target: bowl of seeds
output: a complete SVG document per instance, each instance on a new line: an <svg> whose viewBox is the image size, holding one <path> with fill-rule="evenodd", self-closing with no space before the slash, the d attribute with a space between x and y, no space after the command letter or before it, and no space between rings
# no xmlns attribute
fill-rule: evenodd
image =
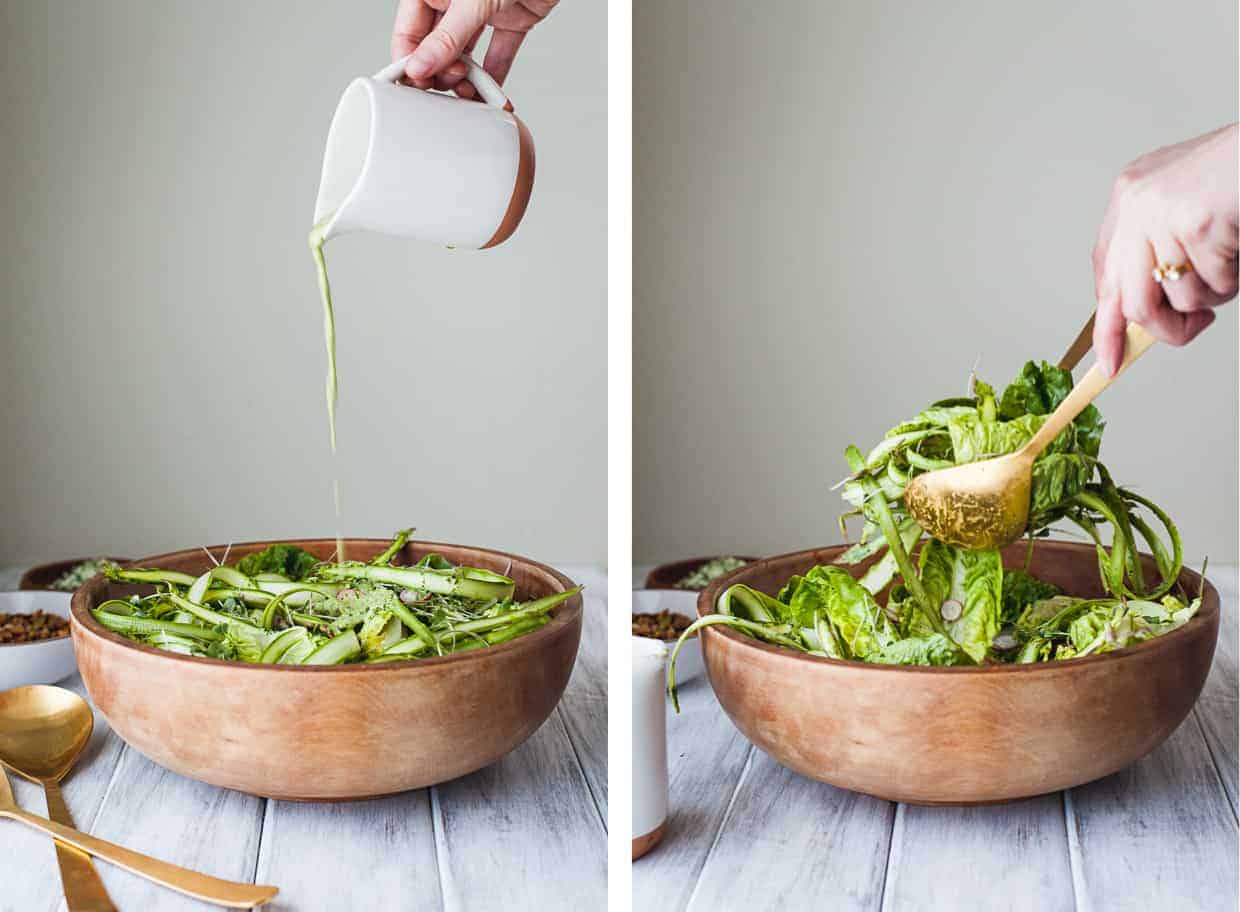
<svg viewBox="0 0 1240 912"><path fill-rule="evenodd" d="M697 592L650 589L633 591L632 626L632 636L660 640L667 644L669 659L672 648L685 630L695 618ZM695 632L683 645L677 658L677 681L683 683L699 676L704 668L699 642Z"/></svg>
<svg viewBox="0 0 1240 912"><path fill-rule="evenodd" d="M34 684L51 684L70 676L76 671L76 661L68 622L70 601L66 594L42 591L0 591L0 690Z"/></svg>

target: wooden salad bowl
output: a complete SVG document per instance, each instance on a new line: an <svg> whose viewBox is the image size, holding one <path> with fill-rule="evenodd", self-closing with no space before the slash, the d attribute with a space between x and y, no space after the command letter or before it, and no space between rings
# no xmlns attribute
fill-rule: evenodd
<svg viewBox="0 0 1240 912"><path fill-rule="evenodd" d="M1077 786L1120 770L1159 746L1185 719L1200 694L1210 668L1219 629L1219 595L1213 585L1204 580L1202 609L1187 625L1136 646L1097 656L1039 664L941 668L878 665L816 657L769 645L720 625L703 629L700 637L710 684L728 717L751 742L782 764L811 778L888 800L925 804L978 804L1013 800ZM1070 595L1102 596L1095 546L1044 540L1035 545L1030 571ZM835 560L846 549L830 547L767 558L714 583L699 596L698 613L709 614L725 586L740 583L774 595L789 577ZM1004 550L1005 567L1021 567L1027 546L1021 542ZM1178 583L1194 597L1203 583L1200 574L1184 569ZM849 568L858 577L867 565Z"/></svg>
<svg viewBox="0 0 1240 912"><path fill-rule="evenodd" d="M758 558L739 555L715 555L681 560L662 564L655 567L648 572L643 589L670 589L686 592L696 591L689 589L680 589L676 586L677 582L704 565L715 559L726 556L734 556L751 564L756 562Z"/></svg>
<svg viewBox="0 0 1240 912"><path fill-rule="evenodd" d="M576 657L582 625L582 598L578 594L553 610L550 622L533 632L485 649L403 662L316 667L247 664L181 655L136 643L102 627L89 612L101 602L151 588L113 584L99 576L76 592L71 603L71 630L81 676L95 704L121 739L151 760L186 777L260 796L303 801L344 800L382 796L445 782L484 767L519 746L549 717L564 691ZM502 572L514 579L517 599L528 600L573 588L572 581L552 568L515 555L458 545L418 542L406 545L392 563L409 564L434 551L453 562ZM203 549L197 548L141 559L133 565L201 574L212 565ZM388 547L387 539L345 539L349 558L366 561ZM324 560L336 550L335 538L291 541ZM265 548L270 541L231 546L230 561Z"/></svg>
<svg viewBox="0 0 1240 912"><path fill-rule="evenodd" d="M53 584L66 573L80 564L98 558L78 558L42 564L29 568L22 576L19 582L19 590L36 590L65 591L67 595L70 590L56 590L52 588ZM130 559L107 557L115 563L126 563Z"/></svg>

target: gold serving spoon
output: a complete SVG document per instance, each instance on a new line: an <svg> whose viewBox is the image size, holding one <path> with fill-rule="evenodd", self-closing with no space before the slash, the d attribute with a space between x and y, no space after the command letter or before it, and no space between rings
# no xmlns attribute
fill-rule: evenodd
<svg viewBox="0 0 1240 912"><path fill-rule="evenodd" d="M1125 354L1119 369L1113 377L1106 377L1097 362L1079 381L1028 443L1014 453L917 475L904 491L905 504L910 513L930 535L950 544L972 550L1000 548L1013 542L1023 533L1028 521L1033 463L1037 457L1073 419L1155 342L1154 338L1136 323L1130 323L1127 328Z"/></svg>
<svg viewBox="0 0 1240 912"><path fill-rule="evenodd" d="M1091 315L1084 326L1058 363L1057 367L1072 372L1092 346L1092 337L1095 324L1096 313Z"/></svg>
<svg viewBox="0 0 1240 912"><path fill-rule="evenodd" d="M0 761L21 776L43 786L49 818L68 827L74 825L58 784L66 776L89 741L93 728L93 713L82 698L66 689L37 685L18 688L0 693ZM90 856L57 840L55 847L68 912L116 912Z"/></svg>
<svg viewBox="0 0 1240 912"><path fill-rule="evenodd" d="M6 766L30 771L36 781L56 780L50 772L68 767L81 749L93 725L89 707L75 695L58 687L34 686L0 692L0 758ZM182 868L130 850L18 808L5 772L0 768L0 818L11 818L53 836L60 843L107 861L140 876L197 899L229 907L246 909L265 904L277 894L277 887L227 881ZM84 908L113 909L101 884L99 898L105 905ZM66 877L66 896L70 888Z"/></svg>

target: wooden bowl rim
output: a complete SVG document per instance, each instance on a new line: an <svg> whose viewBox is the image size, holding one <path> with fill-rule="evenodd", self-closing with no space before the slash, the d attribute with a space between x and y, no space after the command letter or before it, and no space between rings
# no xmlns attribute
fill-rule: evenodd
<svg viewBox="0 0 1240 912"><path fill-rule="evenodd" d="M51 575L54 570L57 577L80 564L92 560L108 560L121 564L130 563L131 559L97 555L92 557L85 557L48 562L30 567L21 576L18 586L18 591L45 591L58 592L70 596L75 590L65 590L55 589L45 585L39 585L32 582L36 576Z"/></svg>
<svg viewBox="0 0 1240 912"><path fill-rule="evenodd" d="M1004 664L972 666L920 666L890 665L809 655L787 648L775 646L741 634L721 624L701 628L701 633L724 638L736 646L768 653L786 660L805 662L863 673L930 675L1068 674L1093 664L1122 660L1171 648L1182 638L1193 633L1202 626L1218 619L1220 602L1218 591L1210 581L1187 567L1182 566L1179 581L1202 582L1202 607L1188 623L1170 632L1135 645L1106 653L1078 658L1025 664ZM843 553L847 545L834 545L771 556L734 572L741 575L778 561L817 555L827 558ZM711 613L725 581L731 585L744 580L723 578L715 581L698 595L697 608L699 618ZM1086 553L1092 561L1097 559L1095 545L1054 540L1042 540L1035 543L1034 548Z"/></svg>
<svg viewBox="0 0 1240 912"><path fill-rule="evenodd" d="M582 617L583 597L578 593L554 610L550 622L537 630L508 641L481 649L413 660L331 666L300 666L242 662L181 654L136 642L107 629L92 617L88 603L95 597L104 580L100 577L92 580L73 593L70 609L70 623L73 639L90 637L172 661L258 674L298 673L302 674L425 673L454 664L465 664L516 651L533 651L541 644L561 636ZM522 556L492 549L451 543L410 540L405 547L427 548L428 552L440 549L465 549L513 561L548 574L566 590L575 585L569 577L549 566ZM231 543L231 549L253 547L264 548L272 544L287 543L300 546L321 544L335 546L337 541L335 537L310 539L293 538ZM197 547L142 558L128 563L135 567L158 567L159 563L203 553L203 547ZM345 538L344 543L354 545L387 545L391 539ZM228 545L207 546L208 551L223 551Z"/></svg>
<svg viewBox="0 0 1240 912"><path fill-rule="evenodd" d="M673 569L679 571L682 567L684 572L678 572L677 579L681 578L696 569L712 560L731 557L746 561L746 567L759 562L761 558L745 556L738 554L716 554L703 557L689 558L660 564L651 569L646 576L645 582L642 588L646 590L660 590L685 592L706 591L700 590L685 589L671 585L660 584L658 580L661 575L669 574ZM733 572L738 572L746 568L742 567Z"/></svg>

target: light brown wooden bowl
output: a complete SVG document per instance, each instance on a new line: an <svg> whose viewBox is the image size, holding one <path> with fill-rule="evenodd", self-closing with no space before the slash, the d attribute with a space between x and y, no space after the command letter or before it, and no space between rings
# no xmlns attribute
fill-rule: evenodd
<svg viewBox="0 0 1240 912"><path fill-rule="evenodd" d="M547 719L562 695L574 664L582 625L582 600L578 594L554 610L550 622L534 632L485 649L406 662L320 667L256 665L185 656L139 644L103 628L89 612L107 598L125 597L143 588L112 584L100 577L76 591L71 604L71 629L80 672L93 701L120 738L154 762L190 778L260 796L294 800L346 800L397 793L450 780L486 766L522 743ZM572 580L545 565L499 551L418 541L404 547L393 563L408 564L433 551L456 563L504 572L515 580L517 598L531 599L572 588ZM211 563L200 547L142 559L134 565L202 573ZM345 539L346 552L351 559L366 560L385 549L387 540ZM336 549L335 538L291 542L326 560ZM262 550L269 542L232 545L231 559Z"/></svg>
<svg viewBox="0 0 1240 912"><path fill-rule="evenodd" d="M887 799L922 804L967 804L1001 802L1069 788L1116 772L1160 745L1187 716L1203 687L1213 657L1219 624L1219 596L1207 581L1200 613L1184 627L1134 647L1098 656L1041 664L948 668L885 666L815 657L772 646L718 625L700 631L708 677L720 703L737 728L759 748L792 770L830 784ZM1076 543L1038 542L1030 570L1075 596L1102 596L1095 547ZM724 585L742 583L772 595L793 575L833 561L845 548L831 547L766 558L703 590L698 601L699 615L710 613ZM1005 566L1021 567L1026 547L1021 543L1004 550ZM1185 569L1179 583L1193 595L1201 584L1201 575ZM866 565L849 569L860 575Z"/></svg>

